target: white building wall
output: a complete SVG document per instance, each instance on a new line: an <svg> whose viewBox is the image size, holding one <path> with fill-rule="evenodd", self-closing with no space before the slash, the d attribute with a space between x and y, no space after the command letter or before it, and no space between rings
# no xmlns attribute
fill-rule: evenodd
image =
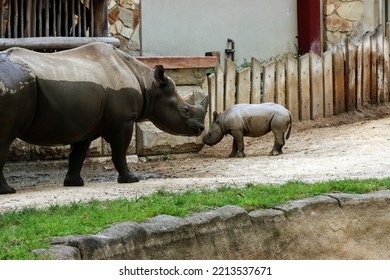
<svg viewBox="0 0 390 280"><path fill-rule="evenodd" d="M231 38L235 41L235 60L239 66L245 60L250 61L251 56L261 59L267 59L272 56L291 51L296 52L297 20L296 0L142 0L141 7L141 41L142 55L147 56L201 56L210 51L221 51L221 59L225 59L225 49L229 46L226 39Z"/></svg>

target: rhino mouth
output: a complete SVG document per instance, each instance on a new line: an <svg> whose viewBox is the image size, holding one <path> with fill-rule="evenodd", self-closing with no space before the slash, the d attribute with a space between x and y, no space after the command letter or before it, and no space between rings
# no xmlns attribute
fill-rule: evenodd
<svg viewBox="0 0 390 280"><path fill-rule="evenodd" d="M211 142L210 142L206 140L203 140L203 143L206 144L206 145L211 147L212 146L216 144Z"/></svg>
<svg viewBox="0 0 390 280"><path fill-rule="evenodd" d="M210 137L209 139L208 135L207 135L203 137L203 143L209 146L211 146L215 143L212 143Z"/></svg>
<svg viewBox="0 0 390 280"><path fill-rule="evenodd" d="M204 130L205 129L204 125L200 124L200 125L194 127L193 129L196 136L200 136Z"/></svg>

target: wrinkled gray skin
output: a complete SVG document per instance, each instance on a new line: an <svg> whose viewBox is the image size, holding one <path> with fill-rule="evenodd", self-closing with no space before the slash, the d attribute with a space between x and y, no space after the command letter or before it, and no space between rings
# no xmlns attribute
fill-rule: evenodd
<svg viewBox="0 0 390 280"><path fill-rule="evenodd" d="M278 155L283 153L282 149L285 143L285 140L289 138L291 132L292 120L290 112L281 105L273 103L265 103L261 104L236 104L219 114L216 112L213 113L213 121L208 132L203 138L205 144L212 146L220 142L225 135L229 134L233 136L233 147L229 157L245 157L244 148L244 136L253 137L260 137L272 131L275 137L274 145L270 155ZM287 136L284 135L287 130Z"/></svg>
<svg viewBox="0 0 390 280"><path fill-rule="evenodd" d="M129 170L126 161L126 152L132 137L134 122L150 120L159 128L171 134L191 136L199 136L204 129L204 119L208 104L207 97L199 105L189 105L177 93L174 81L165 75L162 65L152 69L125 53L109 45L101 43L94 43L76 49L47 54L34 52L19 48L12 48L0 54L0 194L14 193L15 189L8 185L2 173L10 145L17 137L31 144L48 146L71 144L68 172L64 181L64 186L81 186L85 183L79 175L91 141L101 136L111 145L113 162L119 174L118 183L137 182L138 178Z"/></svg>

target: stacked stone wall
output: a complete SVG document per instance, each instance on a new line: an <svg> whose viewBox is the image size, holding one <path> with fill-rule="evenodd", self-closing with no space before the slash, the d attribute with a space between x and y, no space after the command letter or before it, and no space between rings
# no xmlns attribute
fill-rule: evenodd
<svg viewBox="0 0 390 280"><path fill-rule="evenodd" d="M140 0L108 0L108 8L109 34L114 37L120 40L120 48L135 55L140 55L140 38L139 34L140 22Z"/></svg>
<svg viewBox="0 0 390 280"><path fill-rule="evenodd" d="M361 38L364 32L365 32L363 27L364 17L364 5L363 0L326 0L324 3L324 46L326 50L333 45L339 45L346 38Z"/></svg>

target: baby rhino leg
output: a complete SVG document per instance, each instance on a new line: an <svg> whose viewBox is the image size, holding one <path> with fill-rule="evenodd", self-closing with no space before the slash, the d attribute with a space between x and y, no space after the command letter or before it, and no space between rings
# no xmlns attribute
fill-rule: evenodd
<svg viewBox="0 0 390 280"><path fill-rule="evenodd" d="M274 132L275 137L274 144L273 148L269 155L274 156L278 155L283 154L283 153L282 149L285 143L284 134L285 133L276 133Z"/></svg>
<svg viewBox="0 0 390 280"><path fill-rule="evenodd" d="M232 135L234 139L233 142L233 149L229 157L245 157L244 149L243 132L240 130L232 130L230 134Z"/></svg>
<svg viewBox="0 0 390 280"><path fill-rule="evenodd" d="M284 135L289 125L289 119L287 119L283 116L277 115L275 115L271 123L271 129L274 134L275 137L274 144L272 151L270 153L271 156L275 156L281 154L283 154L282 149L285 144L285 139Z"/></svg>

